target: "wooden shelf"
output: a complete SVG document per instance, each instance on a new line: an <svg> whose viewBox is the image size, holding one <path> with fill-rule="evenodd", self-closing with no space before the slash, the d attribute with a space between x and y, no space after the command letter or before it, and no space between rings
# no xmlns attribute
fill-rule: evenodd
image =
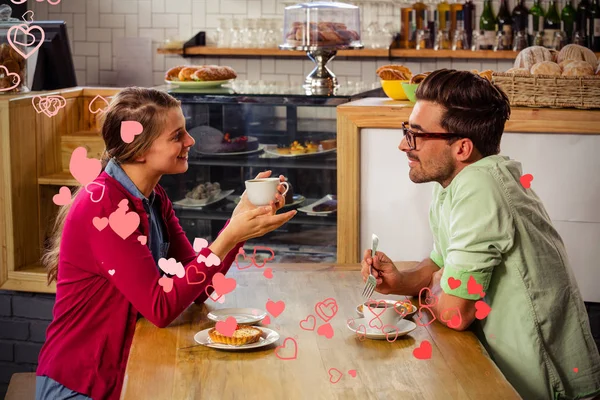
<svg viewBox="0 0 600 400"><path fill-rule="evenodd" d="M515 59L518 52L510 51L479 51L459 50L455 51L447 50L440 50L438 51L430 49L421 50L409 49L392 49L391 52L386 49L364 49L362 50L343 50L338 52L337 57L362 58L389 58L390 54L392 58L418 58L483 59ZM203 46L186 48L186 56L210 56L233 57L306 57L306 52L300 51L289 51L272 48L267 49L263 48L223 48ZM156 51L160 54L183 55L183 49L164 49L160 48Z"/></svg>
<svg viewBox="0 0 600 400"><path fill-rule="evenodd" d="M79 184L77 180L67 171L63 171L58 173L53 174L39 177L38 180L38 184L42 185L65 186L78 186Z"/></svg>

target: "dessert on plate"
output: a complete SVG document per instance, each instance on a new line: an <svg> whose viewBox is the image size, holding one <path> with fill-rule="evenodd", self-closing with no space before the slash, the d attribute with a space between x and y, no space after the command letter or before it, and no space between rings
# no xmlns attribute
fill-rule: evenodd
<svg viewBox="0 0 600 400"><path fill-rule="evenodd" d="M189 82L193 81L200 82L218 81L234 79L238 76L237 75L234 69L228 66L208 65L193 66L187 65L182 65L171 68L165 73L165 80L176 82Z"/></svg>
<svg viewBox="0 0 600 400"><path fill-rule="evenodd" d="M208 182L197 185L192 191L187 193L185 197L190 199L197 200L201 200L209 198L209 197L218 195L221 191L220 184L216 182L215 183Z"/></svg>
<svg viewBox="0 0 600 400"><path fill-rule="evenodd" d="M219 332L214 328L210 329L208 333L211 340L215 343L228 344L228 345L239 346L254 343L259 341L262 335L262 331L256 327L240 325L238 324L235 331L234 330L233 336L229 337L224 335Z"/></svg>

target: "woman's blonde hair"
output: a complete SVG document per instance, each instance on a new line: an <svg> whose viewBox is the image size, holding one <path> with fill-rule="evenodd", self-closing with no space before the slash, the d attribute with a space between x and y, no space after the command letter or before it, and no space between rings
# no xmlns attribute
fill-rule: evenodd
<svg viewBox="0 0 600 400"><path fill-rule="evenodd" d="M102 136L105 144L105 148L101 161L103 171L111 158L121 164L132 162L138 157L142 156L151 146L154 141L162 132L165 127L167 112L170 108L180 107L181 102L165 92L153 89L134 87L129 87L116 94L104 114L102 129ZM41 258L42 263L48 271L48 285L57 279L60 246L64 223L70 209L70 204L60 207L55 220L52 233L48 241L48 246ZM121 138L120 130L122 121L138 121L143 127L143 133L137 137L132 143L125 143ZM81 185L74 192L72 198L75 199L79 192L84 189Z"/></svg>

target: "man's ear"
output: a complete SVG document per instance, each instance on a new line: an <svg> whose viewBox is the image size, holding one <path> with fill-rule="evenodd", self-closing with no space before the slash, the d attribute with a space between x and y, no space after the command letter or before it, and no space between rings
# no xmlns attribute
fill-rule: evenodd
<svg viewBox="0 0 600 400"><path fill-rule="evenodd" d="M469 139L464 138L459 140L455 143L457 144L456 155L456 160L462 162L466 162L478 153L477 149L474 146L473 142Z"/></svg>

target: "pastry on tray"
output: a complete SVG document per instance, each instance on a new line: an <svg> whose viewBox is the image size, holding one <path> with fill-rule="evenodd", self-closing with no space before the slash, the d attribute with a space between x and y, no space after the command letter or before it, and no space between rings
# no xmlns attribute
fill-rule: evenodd
<svg viewBox="0 0 600 400"><path fill-rule="evenodd" d="M410 80L412 77L412 73L409 68L401 65L385 65L378 68L376 72L380 79L385 80Z"/></svg>
<svg viewBox="0 0 600 400"><path fill-rule="evenodd" d="M309 153L315 153L319 151L319 144L311 141L308 141L301 145L299 141L295 141L288 147L279 147L275 150L280 154L287 155L297 155Z"/></svg>
<svg viewBox="0 0 600 400"><path fill-rule="evenodd" d="M165 80L175 82L179 81L181 82L204 81L208 82L211 81L217 81L235 79L237 75L234 69L228 66L208 65L193 66L187 65L182 65L171 68L165 73Z"/></svg>
<svg viewBox="0 0 600 400"><path fill-rule="evenodd" d="M360 40L360 36L355 30L349 30L345 24L333 22L311 22L308 24L301 22L295 22L286 35L287 44L298 46L308 44L320 46L338 46L348 45L355 41Z"/></svg>
<svg viewBox="0 0 600 400"><path fill-rule="evenodd" d="M312 211L315 212L327 212L336 211L337 209L337 200L328 200L326 201L313 207Z"/></svg>
<svg viewBox="0 0 600 400"><path fill-rule="evenodd" d="M221 191L220 184L216 182L214 183L207 182L198 185L191 191L186 194L186 198L197 200L201 200L209 198L209 197L218 195Z"/></svg>
<svg viewBox="0 0 600 400"><path fill-rule="evenodd" d="M239 346L254 343L259 341L262 335L262 331L256 327L250 326L243 326L238 324L234 332L232 337L225 336L219 332L214 328L210 329L208 333L211 340L215 343L228 344L228 345Z"/></svg>

